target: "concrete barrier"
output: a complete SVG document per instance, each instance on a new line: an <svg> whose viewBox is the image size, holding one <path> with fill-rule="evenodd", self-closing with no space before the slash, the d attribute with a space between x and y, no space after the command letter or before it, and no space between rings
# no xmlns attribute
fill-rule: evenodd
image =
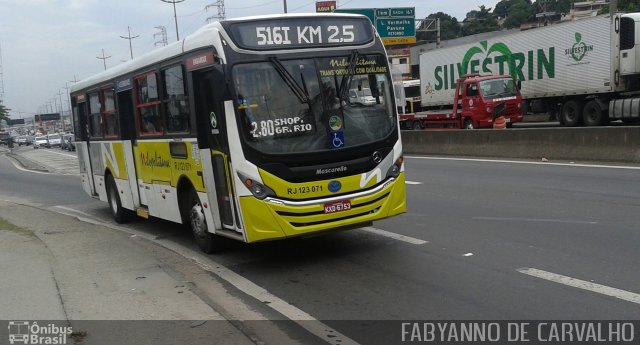
<svg viewBox="0 0 640 345"><path fill-rule="evenodd" d="M640 163L640 127L601 127L597 128L550 128L528 129L486 130L440 130L402 131L401 135L405 154L412 154L509 158L536 159L546 158L550 160L594 161L605 161L635 163Z"/></svg>

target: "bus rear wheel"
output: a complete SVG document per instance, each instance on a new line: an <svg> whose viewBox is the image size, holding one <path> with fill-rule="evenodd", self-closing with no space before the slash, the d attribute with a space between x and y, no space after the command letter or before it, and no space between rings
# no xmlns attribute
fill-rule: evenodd
<svg viewBox="0 0 640 345"><path fill-rule="evenodd" d="M115 180L112 175L108 174L106 179L106 183L107 195L108 202L112 216L117 223L124 223L129 220L130 212L122 207L121 199L120 199L117 187Z"/></svg>
<svg viewBox="0 0 640 345"><path fill-rule="evenodd" d="M187 199L188 213L190 228L199 247L205 253L210 254L219 251L221 248L221 239L217 236L209 232L205 217L203 208L195 190L192 189Z"/></svg>

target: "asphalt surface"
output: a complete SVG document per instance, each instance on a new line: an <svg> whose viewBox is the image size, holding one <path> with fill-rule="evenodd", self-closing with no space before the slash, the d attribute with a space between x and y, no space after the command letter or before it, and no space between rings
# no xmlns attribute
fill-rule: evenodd
<svg viewBox="0 0 640 345"><path fill-rule="evenodd" d="M332 320L483 319L531 320L550 319L637 319L640 314L640 250L640 205L639 170L601 167L557 166L546 163L526 164L430 159L409 156L406 160L408 214L376 223L375 228L427 242L415 244L363 230L357 230L308 238L252 245L230 244L229 249L209 258L292 305L357 340L362 336L355 325L337 323ZM0 199L25 200L53 209L80 212L110 224L108 206L85 195L76 176L48 175L18 171L6 158L0 156ZM188 233L174 224L157 220L131 222L127 227L163 239L194 253L197 249Z"/></svg>

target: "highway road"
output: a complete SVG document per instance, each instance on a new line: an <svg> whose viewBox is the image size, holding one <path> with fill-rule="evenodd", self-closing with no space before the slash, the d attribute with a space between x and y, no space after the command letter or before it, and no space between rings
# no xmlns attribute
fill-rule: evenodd
<svg viewBox="0 0 640 345"><path fill-rule="evenodd" d="M452 320L637 319L640 314L640 250L640 166L587 166L568 163L474 160L411 156L406 158L408 214L375 223L374 227L314 237L253 245L233 244L224 252L206 257L214 265L221 265L284 301L289 305L331 325L353 339L360 340L356 324L338 324L334 320ZM51 210L85 216L112 225L107 204L87 197L82 190L77 176L20 171L5 157L0 157L0 199L32 203ZM154 236L195 255L200 255L188 232L173 224L158 220L138 220L124 227ZM243 290L252 299L251 291Z"/></svg>

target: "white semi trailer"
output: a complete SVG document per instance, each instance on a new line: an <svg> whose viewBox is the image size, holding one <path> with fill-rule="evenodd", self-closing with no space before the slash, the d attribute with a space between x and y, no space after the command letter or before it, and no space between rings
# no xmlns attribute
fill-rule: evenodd
<svg viewBox="0 0 640 345"><path fill-rule="evenodd" d="M564 126L595 126L605 124L610 120L622 120L626 122L638 122L640 118L640 12L631 14L605 15L557 24L486 40L475 43L428 51L420 54L420 73L423 110L452 105L457 79L466 74L509 74L521 82L524 108L536 112L545 111L556 115Z"/></svg>

